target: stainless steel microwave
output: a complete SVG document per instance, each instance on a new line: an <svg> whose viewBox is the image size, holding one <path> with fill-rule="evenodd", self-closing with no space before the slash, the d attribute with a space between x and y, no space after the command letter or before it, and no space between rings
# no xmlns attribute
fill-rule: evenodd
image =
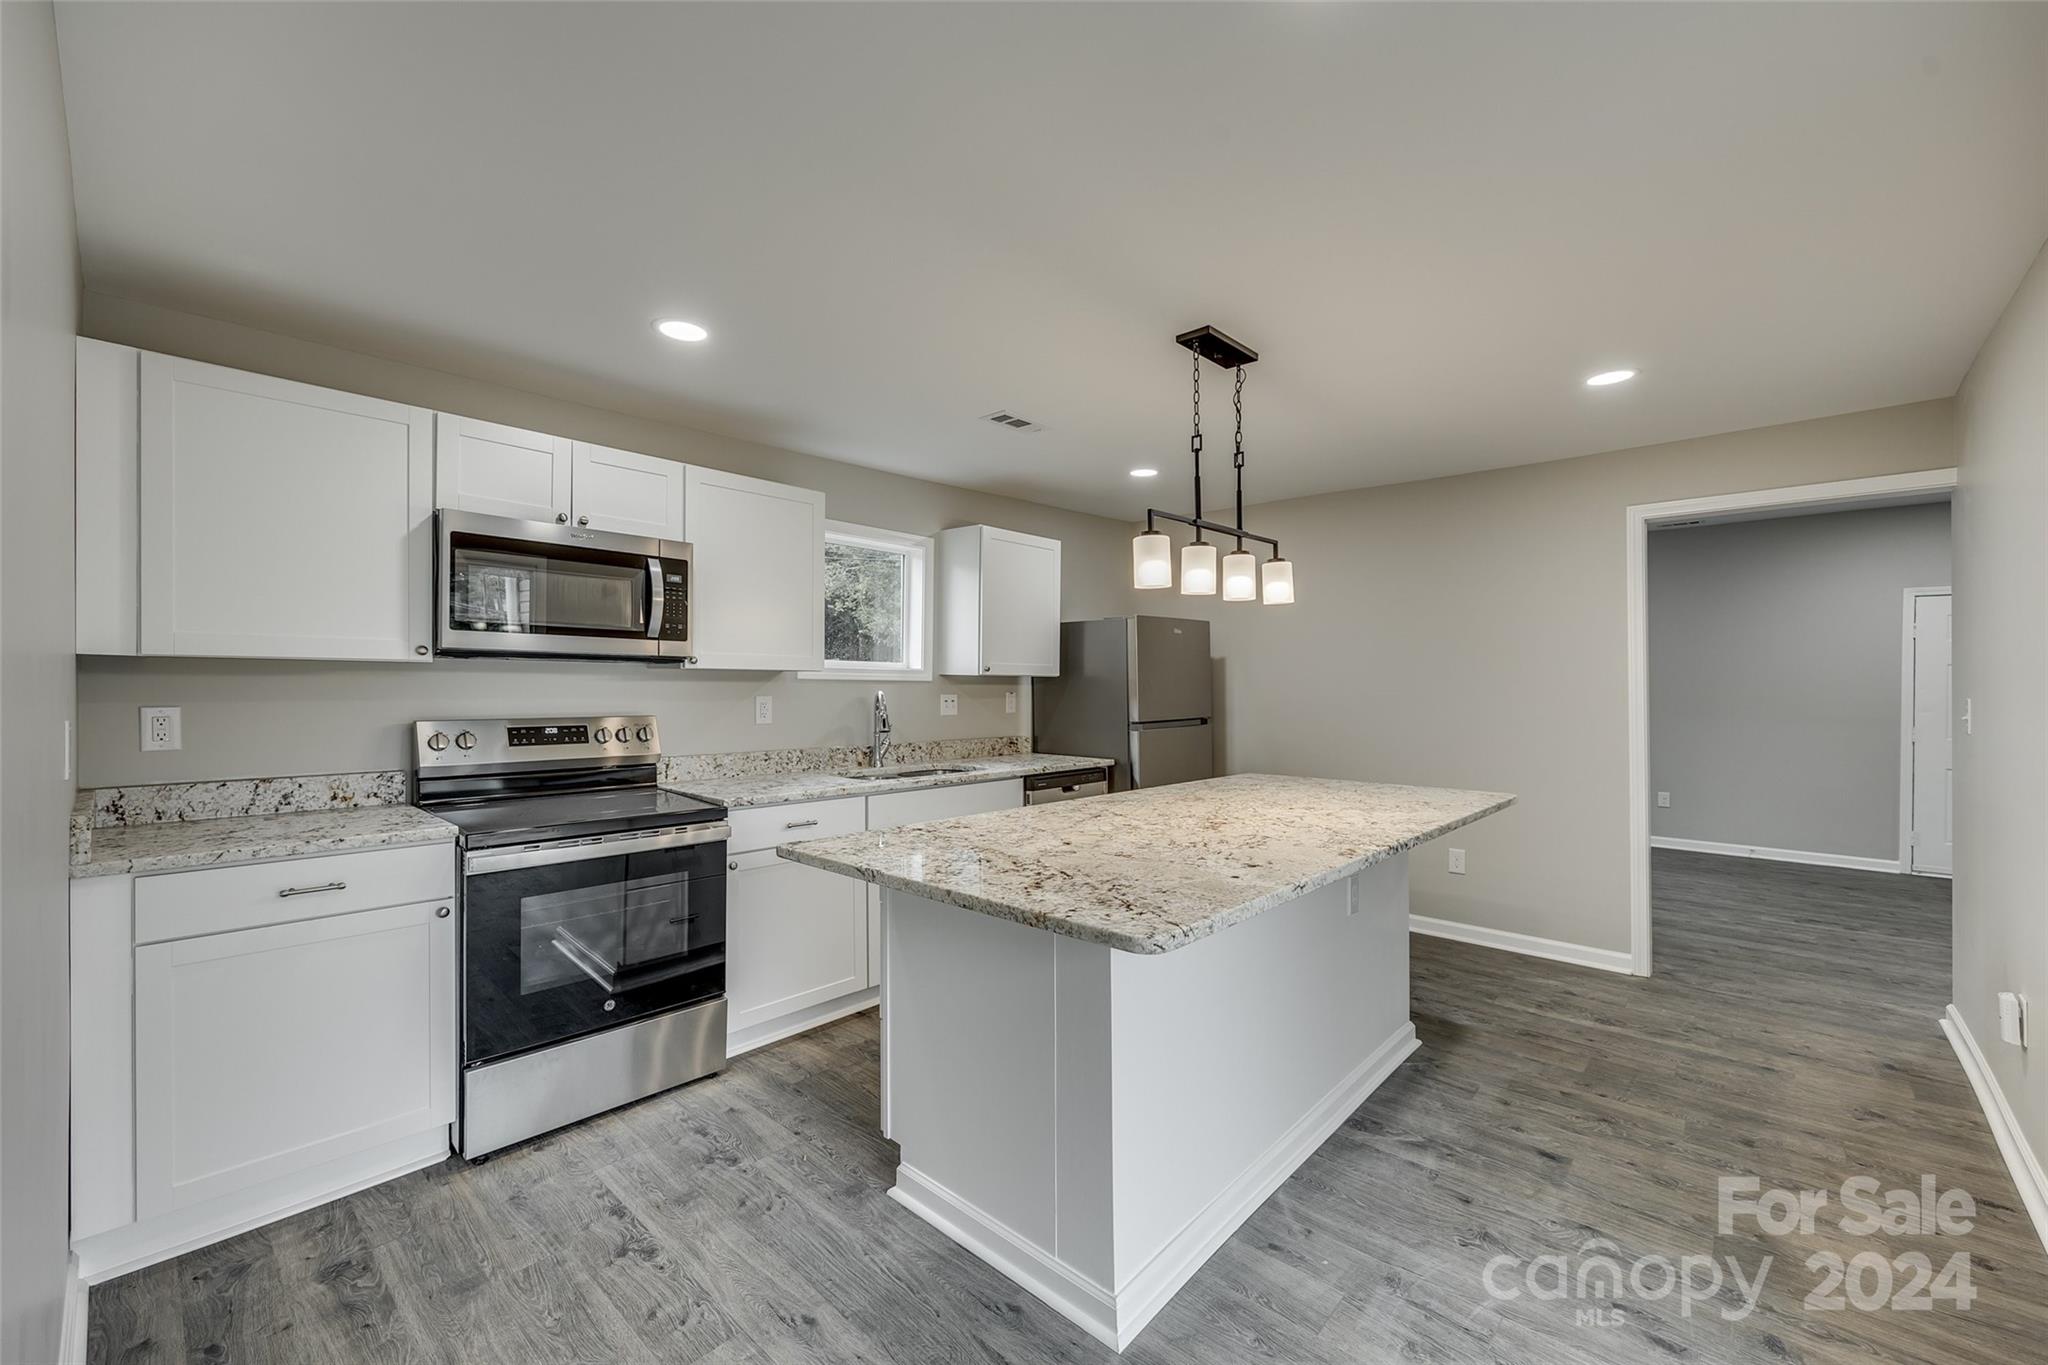
<svg viewBox="0 0 2048 1365"><path fill-rule="evenodd" d="M685 543L443 509L436 514L436 652L448 655L671 659L691 658L691 547Z"/></svg>

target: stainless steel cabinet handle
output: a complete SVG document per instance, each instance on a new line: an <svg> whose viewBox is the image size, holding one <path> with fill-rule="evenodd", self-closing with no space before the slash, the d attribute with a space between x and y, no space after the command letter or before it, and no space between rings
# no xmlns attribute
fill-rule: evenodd
<svg viewBox="0 0 2048 1365"><path fill-rule="evenodd" d="M415 654L421 656L425 656L429 654L429 647L425 645L420 645L415 647Z"/></svg>
<svg viewBox="0 0 2048 1365"><path fill-rule="evenodd" d="M288 887L279 890L277 894L281 898L338 891L346 889L346 882L336 881L326 884L302 887Z"/></svg>
<svg viewBox="0 0 2048 1365"><path fill-rule="evenodd" d="M819 824L819 819L812 819L785 823L785 829L794 829L812 827Z"/></svg>
<svg viewBox="0 0 2048 1365"><path fill-rule="evenodd" d="M443 906L438 908L436 912L437 918L448 918L452 912L449 906Z"/></svg>
<svg viewBox="0 0 2048 1365"><path fill-rule="evenodd" d="M589 517L586 515L577 517L577 524L580 526L588 526L589 522Z"/></svg>
<svg viewBox="0 0 2048 1365"><path fill-rule="evenodd" d="M738 870L739 868L737 861L728 861L728 870Z"/></svg>
<svg viewBox="0 0 2048 1365"><path fill-rule="evenodd" d="M557 513L555 520L558 524L566 524L569 518L567 512Z"/></svg>

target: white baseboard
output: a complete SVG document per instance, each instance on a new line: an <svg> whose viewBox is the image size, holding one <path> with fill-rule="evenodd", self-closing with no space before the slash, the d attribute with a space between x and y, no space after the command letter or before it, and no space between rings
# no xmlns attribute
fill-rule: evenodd
<svg viewBox="0 0 2048 1365"><path fill-rule="evenodd" d="M57 1365L87 1365L88 1289L81 1276L79 1258L75 1253L68 1256L68 1262L63 1314Z"/></svg>
<svg viewBox="0 0 2048 1365"><path fill-rule="evenodd" d="M1983 1110L1995 1140L2043 1246L2048 1249L2048 1177L2032 1149L1963 1016L1952 1002L1940 1019L1941 1026L1951 1042Z"/></svg>
<svg viewBox="0 0 2048 1365"><path fill-rule="evenodd" d="M1652 848L1667 849L1781 862L1896 874L1903 870L1897 857L1890 859L1744 845L1653 835L1650 842Z"/></svg>
<svg viewBox="0 0 2048 1365"><path fill-rule="evenodd" d="M1410 932L1623 974L1633 973L1632 955L1626 951L1606 950L1509 931L1495 929L1425 916L1410 914Z"/></svg>
<svg viewBox="0 0 2048 1365"><path fill-rule="evenodd" d="M729 1032L726 1051L728 1061L756 1049L879 1005L879 988L869 988L852 995L825 1002L761 1024Z"/></svg>
<svg viewBox="0 0 2048 1365"><path fill-rule="evenodd" d="M1129 1276L1120 1291L1105 1287L909 1165L899 1165L891 1196L1113 1350L1122 1352L1199 1268L1419 1045L1412 1023L1403 1024L1213 1199L1149 1261Z"/></svg>

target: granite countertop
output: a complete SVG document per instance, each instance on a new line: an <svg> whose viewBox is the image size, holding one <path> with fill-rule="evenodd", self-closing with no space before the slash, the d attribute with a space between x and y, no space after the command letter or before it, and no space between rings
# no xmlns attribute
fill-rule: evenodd
<svg viewBox="0 0 2048 1365"><path fill-rule="evenodd" d="M1179 948L1513 804L1509 794L1258 774L1241 775L781 845L780 856L949 904L1134 953L1158 954Z"/></svg>
<svg viewBox="0 0 2048 1365"><path fill-rule="evenodd" d="M929 764L905 763L873 771L887 772L895 768L942 766L962 770L919 777L856 778L843 771L796 771L748 775L684 777L665 781L666 788L734 809L950 786L1054 773L1091 766L1113 767L1113 759L1028 753L966 760L937 760Z"/></svg>
<svg viewBox="0 0 2048 1365"><path fill-rule="evenodd" d="M379 805L318 811L120 825L93 829L82 858L70 866L73 878L161 872L395 846L453 842L457 832L453 825L407 805Z"/></svg>

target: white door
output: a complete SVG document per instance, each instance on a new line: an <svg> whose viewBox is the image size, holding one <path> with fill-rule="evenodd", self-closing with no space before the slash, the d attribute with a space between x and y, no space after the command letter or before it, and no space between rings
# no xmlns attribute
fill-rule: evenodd
<svg viewBox="0 0 2048 1365"><path fill-rule="evenodd" d="M693 546L693 649L698 667L766 671L819 670L823 662L825 498L821 493L695 466L686 466L685 537Z"/></svg>
<svg viewBox="0 0 2048 1365"><path fill-rule="evenodd" d="M435 503L439 507L525 520L566 523L571 515L572 448L568 439L444 413L436 416Z"/></svg>
<svg viewBox="0 0 2048 1365"><path fill-rule="evenodd" d="M433 470L431 413L421 409L161 355L141 356L139 411L140 653L147 655L424 661L430 655Z"/></svg>
<svg viewBox="0 0 2048 1365"><path fill-rule="evenodd" d="M135 951L136 1214L143 1218L188 1206L451 1122L454 1116L456 1021L455 921L448 902L429 902L140 946Z"/></svg>
<svg viewBox="0 0 2048 1365"><path fill-rule="evenodd" d="M575 524L593 529L659 539L682 540L686 465L678 462L576 441L573 445L572 501Z"/></svg>
<svg viewBox="0 0 2048 1365"><path fill-rule="evenodd" d="M1060 542L987 526L983 531L981 574L981 672L998 676L1051 676L1059 673L1060 579Z"/></svg>
<svg viewBox="0 0 2048 1365"><path fill-rule="evenodd" d="M729 1033L736 1033L867 988L867 887L864 881L782 860L770 848L735 856L727 881L727 989Z"/></svg>
<svg viewBox="0 0 2048 1365"><path fill-rule="evenodd" d="M1950 876L1953 865L1952 802L1953 735L1952 672L1952 597L1948 592L1913 595L1911 737L1911 871Z"/></svg>

